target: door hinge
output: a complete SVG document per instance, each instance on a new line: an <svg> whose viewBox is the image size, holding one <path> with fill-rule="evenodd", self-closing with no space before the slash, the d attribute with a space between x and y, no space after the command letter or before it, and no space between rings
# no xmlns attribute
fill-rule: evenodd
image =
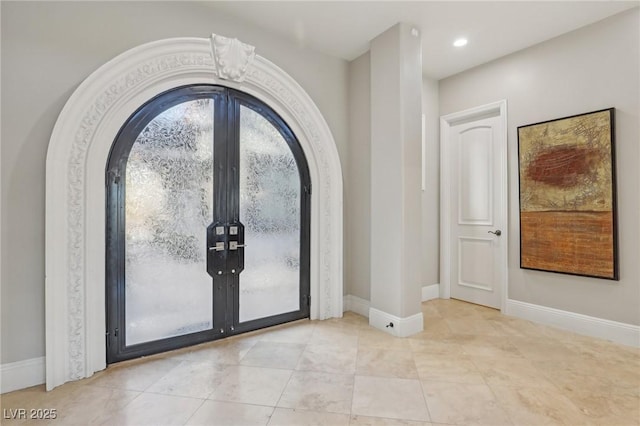
<svg viewBox="0 0 640 426"><path fill-rule="evenodd" d="M312 191L312 185L311 183L305 186L304 187L304 192L309 195L311 195Z"/></svg>
<svg viewBox="0 0 640 426"><path fill-rule="evenodd" d="M312 296L308 295L306 297L306 302L308 307L310 307L311 301L311 297Z"/></svg>

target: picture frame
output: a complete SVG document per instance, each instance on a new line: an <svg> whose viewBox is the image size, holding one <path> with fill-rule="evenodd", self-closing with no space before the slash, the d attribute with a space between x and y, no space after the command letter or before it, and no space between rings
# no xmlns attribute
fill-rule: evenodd
<svg viewBox="0 0 640 426"><path fill-rule="evenodd" d="M517 127L518 145L520 224L520 268L615 280L619 280L616 178L615 168L615 108L600 110Z"/></svg>

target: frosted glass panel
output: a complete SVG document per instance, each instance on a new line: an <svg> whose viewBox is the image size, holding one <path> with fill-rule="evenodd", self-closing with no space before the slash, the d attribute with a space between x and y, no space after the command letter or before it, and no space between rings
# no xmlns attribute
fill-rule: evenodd
<svg viewBox="0 0 640 426"><path fill-rule="evenodd" d="M132 147L126 167L126 198L125 205L126 247L125 279L126 285L126 344L130 345L204 330L212 328L212 282L206 271L206 228L212 220L213 202L213 101L208 99L185 102L171 108L159 115L140 133Z"/></svg>
<svg viewBox="0 0 640 426"><path fill-rule="evenodd" d="M239 318L241 322L299 310L300 246L300 179L296 163L288 145L276 128L261 115L246 107L241 107L240 140L240 219L245 227L245 267L240 276Z"/></svg>

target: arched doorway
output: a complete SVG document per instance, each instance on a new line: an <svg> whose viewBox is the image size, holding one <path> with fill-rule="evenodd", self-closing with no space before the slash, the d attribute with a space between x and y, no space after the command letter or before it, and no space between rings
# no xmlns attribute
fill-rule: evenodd
<svg viewBox="0 0 640 426"><path fill-rule="evenodd" d="M116 137L106 168L107 204L107 264L107 363L114 362L216 339L309 316L309 239L311 182L306 159L298 141L289 127L271 108L253 96L221 86L192 85L170 90L147 102L129 118Z"/></svg>
<svg viewBox="0 0 640 426"><path fill-rule="evenodd" d="M297 138L307 160L312 183L310 231L310 319L321 319L342 316L343 279L342 275L343 209L342 172L336 147L330 130L321 113L307 94L287 73L263 57L253 54L253 47L213 34L211 38L173 38L141 45L121 54L96 70L77 88L64 107L53 130L47 155L46 188L46 278L45 282L46 326L46 383L49 390L66 382L90 376L106 367L105 311L106 205L105 168L112 144L123 124L145 102L171 89L196 84L220 85L252 95L269 106L287 123Z"/></svg>

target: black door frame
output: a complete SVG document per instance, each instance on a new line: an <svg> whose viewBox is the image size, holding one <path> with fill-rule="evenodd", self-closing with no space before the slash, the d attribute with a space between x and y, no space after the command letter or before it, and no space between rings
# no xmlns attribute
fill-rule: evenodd
<svg viewBox="0 0 640 426"><path fill-rule="evenodd" d="M155 97L144 104L125 122L113 142L106 168L106 335L108 364L205 342L282 323L309 317L310 293L310 225L311 181L305 154L291 129L275 111L258 99L248 94L222 86L201 84L174 88ZM129 153L138 135L154 118L167 109L184 102L202 98L213 99L214 103L214 216L211 223L223 224L227 229L230 224L239 224L239 170L240 106L247 107L259 113L277 129L288 145L297 164L301 182L300 227L300 310L240 323L238 308L240 289L239 273L230 273L232 264L237 264L244 253L241 249L232 254L239 257L233 261L229 250L225 251L224 260L215 266L223 268L222 275L212 274L213 296L213 329L159 340L126 346L125 286L125 171ZM207 264L211 263L213 253L207 249ZM209 234L208 247L213 245Z"/></svg>

